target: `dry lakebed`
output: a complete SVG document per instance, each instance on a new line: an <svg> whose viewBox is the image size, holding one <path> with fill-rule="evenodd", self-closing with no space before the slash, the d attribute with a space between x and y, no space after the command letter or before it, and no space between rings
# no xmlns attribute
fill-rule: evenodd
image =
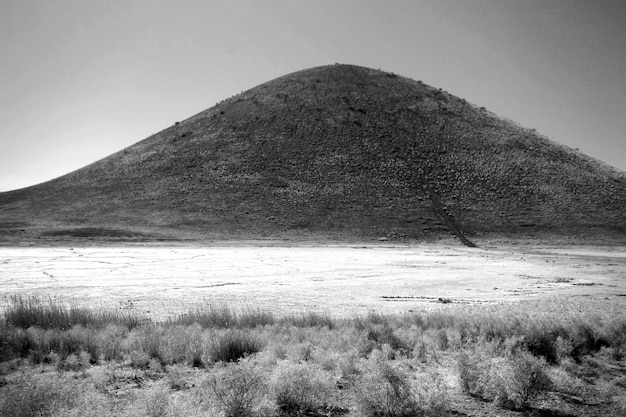
<svg viewBox="0 0 626 417"><path fill-rule="evenodd" d="M370 245L264 244L244 242L205 245L172 245L138 245L71 247L0 247L0 299L4 307L12 295L56 297L91 306L131 309L158 320L184 312L202 303L225 303L231 307L267 309L279 314L307 311L322 312L341 317L371 312L396 313L438 308L443 304L483 304L552 297L591 297L619 302L626 299L626 248L599 246L509 246L469 248L443 244L396 245L383 243Z"/></svg>

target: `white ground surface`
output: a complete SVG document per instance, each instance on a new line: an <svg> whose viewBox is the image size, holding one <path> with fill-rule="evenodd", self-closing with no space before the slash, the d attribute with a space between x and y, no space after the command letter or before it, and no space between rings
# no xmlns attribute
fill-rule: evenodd
<svg viewBox="0 0 626 417"><path fill-rule="evenodd" d="M557 296L592 296L626 300L626 247L518 247L473 249L439 244L403 246L382 245L366 246L270 246L247 244L230 244L225 246L192 247L134 246L70 248L0 248L0 303L5 304L11 295L59 296L89 305L135 309L159 318L185 310L205 301L224 302L236 307L248 304L281 313L313 310L341 316L371 311L401 312L439 307L438 298L448 298L454 303L484 303Z"/></svg>

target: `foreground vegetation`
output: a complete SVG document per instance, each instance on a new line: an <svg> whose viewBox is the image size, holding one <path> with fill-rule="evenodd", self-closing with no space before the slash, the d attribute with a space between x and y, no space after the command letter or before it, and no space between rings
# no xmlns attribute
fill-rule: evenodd
<svg viewBox="0 0 626 417"><path fill-rule="evenodd" d="M398 315L369 314L362 317L338 318L316 313L282 316L252 308L237 309L207 304L161 323L128 311L85 308L62 300L16 297L9 299L0 326L0 408L3 416L221 416L340 416L535 415L539 416L622 415L626 412L626 312L611 301L575 303L560 299L489 306L438 305L429 311Z"/></svg>

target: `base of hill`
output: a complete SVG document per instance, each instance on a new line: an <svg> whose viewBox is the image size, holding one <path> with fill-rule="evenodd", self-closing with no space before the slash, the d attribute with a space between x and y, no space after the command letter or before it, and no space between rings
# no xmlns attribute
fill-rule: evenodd
<svg viewBox="0 0 626 417"><path fill-rule="evenodd" d="M46 224L32 224L25 222L0 222L0 246L114 245L119 244L158 244L163 243L178 244L209 245L218 242L226 243L231 242L283 242L290 245L306 244L369 243L416 244L441 242L464 245L452 232L437 230L414 236L388 231L377 234L352 233L344 230L326 230L314 231L302 229L275 231L225 231L199 230L191 228L141 227L116 224L101 224L87 225L65 224L52 225ZM621 246L626 245L626 231L616 228L586 227L527 227L523 228L509 228L497 231L474 232L467 235L477 247L483 246L519 244L590 245L610 245Z"/></svg>

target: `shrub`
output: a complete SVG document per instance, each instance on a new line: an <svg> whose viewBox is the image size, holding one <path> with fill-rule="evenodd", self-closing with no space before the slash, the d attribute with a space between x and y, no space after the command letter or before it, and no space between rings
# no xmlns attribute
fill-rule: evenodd
<svg viewBox="0 0 626 417"><path fill-rule="evenodd" d="M99 392L92 388L87 388L85 389L80 389L70 403L66 403L62 405L58 412L54 413L53 416L74 417L91 417L112 416L116 415L116 406L105 393Z"/></svg>
<svg viewBox="0 0 626 417"><path fill-rule="evenodd" d="M446 415L445 411L450 401L449 391L440 373L429 373L416 374L416 383L414 387L415 397L420 408L425 415L438 416Z"/></svg>
<svg viewBox="0 0 626 417"><path fill-rule="evenodd" d="M264 389L264 379L261 373L250 364L244 361L240 364L236 364L232 363L224 365L221 369L216 369L214 374L209 377L208 384L225 417L241 417L252 416L255 407L260 403Z"/></svg>
<svg viewBox="0 0 626 417"><path fill-rule="evenodd" d="M531 401L550 387L550 380L545 372L546 364L544 360L536 357L526 352L520 352L519 354L505 358L503 369L491 368L496 373L492 377L495 382L500 384L500 388L496 397L496 403L512 409L523 409L528 407Z"/></svg>
<svg viewBox="0 0 626 417"><path fill-rule="evenodd" d="M610 335L612 354L613 359L619 361L623 360L626 355L626 320L619 320L619 319L609 323L607 330L608 335Z"/></svg>
<svg viewBox="0 0 626 417"><path fill-rule="evenodd" d="M604 336L600 334L599 327L600 329L599 323L591 324L593 323L580 322L574 328L571 337L573 348L571 354L576 361L580 361L582 356L589 354L589 353L598 351L603 347L611 346L609 342Z"/></svg>
<svg viewBox="0 0 626 417"><path fill-rule="evenodd" d="M314 352L312 344L309 341L304 343L300 343L292 344L286 351L286 358L294 362L305 362L310 361L313 357L313 352Z"/></svg>
<svg viewBox="0 0 626 417"><path fill-rule="evenodd" d="M324 408L328 405L327 401L330 396L334 386L333 382L329 374L314 366L308 363L303 363L297 364L287 361L281 361L275 368L271 384L272 390L277 407L285 414L293 414L310 412L314 412Z"/></svg>
<svg viewBox="0 0 626 417"><path fill-rule="evenodd" d="M199 337L191 337L186 340L185 347L185 358L187 364L193 367L200 368L204 367L203 357L204 353L204 345L202 341Z"/></svg>
<svg viewBox="0 0 626 417"><path fill-rule="evenodd" d="M426 344L424 341L418 341L415 345L412 352L412 356L417 360L422 363L426 363L428 356L428 354Z"/></svg>
<svg viewBox="0 0 626 417"><path fill-rule="evenodd" d="M205 351L204 335L209 332L203 332L201 325L196 324L191 326L166 326L161 342L162 358L165 364L183 363L200 368L204 367L203 358Z"/></svg>
<svg viewBox="0 0 626 417"><path fill-rule="evenodd" d="M161 387L157 387L149 390L143 401L143 403L147 417L166 417L170 415L170 403L168 390Z"/></svg>
<svg viewBox="0 0 626 417"><path fill-rule="evenodd" d="M255 336L239 331L230 330L213 340L210 347L210 357L213 362L234 362L251 354L258 353L261 349L261 344Z"/></svg>
<svg viewBox="0 0 626 417"><path fill-rule="evenodd" d="M471 395L486 399L493 399L493 396L489 396L487 386L487 377L489 373L489 365L490 356L481 351L474 351L472 352L464 351L459 354L458 361L458 369L463 391Z"/></svg>
<svg viewBox="0 0 626 417"><path fill-rule="evenodd" d="M57 370L62 371L75 371L85 370L89 368L90 364L90 357L89 353L83 351L78 355L73 353L68 356L63 361L61 358L57 358L56 364Z"/></svg>
<svg viewBox="0 0 626 417"><path fill-rule="evenodd" d="M386 325L377 325L370 327L367 331L367 340L371 342L366 344L361 350L364 357L370 351L374 349L383 350L383 346L388 345L391 350L391 356L395 356L395 352L398 351L405 355L410 351L408 344L394 334L393 330L389 325L385 324ZM393 357L389 358L393 360Z"/></svg>
<svg viewBox="0 0 626 417"><path fill-rule="evenodd" d="M131 351L134 351L134 355L145 358L145 365L139 366L143 368L146 366L150 359L154 358L164 363L164 347L165 333L163 327L152 325L146 325L133 330L129 335L129 342ZM144 359L139 362L144 362Z"/></svg>
<svg viewBox="0 0 626 417"><path fill-rule="evenodd" d="M555 392L559 392L574 396L580 396L584 395L584 389L585 385L584 381L568 372L563 366L550 368L548 371L548 375L552 384L552 388Z"/></svg>
<svg viewBox="0 0 626 417"><path fill-rule="evenodd" d="M3 388L0 392L0 409L3 417L27 417L53 414L55 410L60 409L63 405L71 404L74 397L68 389L64 389L62 385L51 381L47 381L43 379L25 378L12 385Z"/></svg>
<svg viewBox="0 0 626 417"><path fill-rule="evenodd" d="M98 357L100 349L98 341L94 330L78 326L66 331L52 328L45 330L38 327L30 327L24 332L17 329L13 329L12 333L20 336L24 344L21 346L22 356L28 356L33 363L47 362L47 358L52 354L64 359L71 355L78 355L82 353L88 356L90 362L95 363Z"/></svg>
<svg viewBox="0 0 626 417"><path fill-rule="evenodd" d="M143 369L147 369L150 363L151 358L146 352L134 350L129 353L130 365L134 368Z"/></svg>
<svg viewBox="0 0 626 417"><path fill-rule="evenodd" d="M106 361L119 360L123 358L124 348L124 342L128 335L128 328L120 325L110 324L97 333L97 342L100 353L100 357L96 357L95 360L101 358Z"/></svg>
<svg viewBox="0 0 626 417"><path fill-rule="evenodd" d="M489 352L484 347L473 352L461 352L458 362L460 376L463 390L469 394L511 409L525 409L540 394L549 389L551 385L550 380L545 371L546 363L544 359L535 357L527 351L520 351L503 355L498 355L493 351Z"/></svg>
<svg viewBox="0 0 626 417"><path fill-rule="evenodd" d="M434 340L436 348L443 351L447 350L450 346L450 340L449 340L447 331L445 328L441 328L435 332L434 335Z"/></svg>
<svg viewBox="0 0 626 417"><path fill-rule="evenodd" d="M31 340L28 336L27 332L22 329L16 328L10 328L0 327L0 363L14 358L27 357L33 346Z"/></svg>
<svg viewBox="0 0 626 417"><path fill-rule="evenodd" d="M348 352L348 353L341 355L337 362L337 367L341 377L344 379L351 378L359 373L358 369L356 365L357 359L357 354L354 352Z"/></svg>
<svg viewBox="0 0 626 417"><path fill-rule="evenodd" d="M556 341L558 336L551 332L543 331L534 328L525 338L524 342L527 350L534 355L543 357L548 363L553 364L558 363L559 356L558 354Z"/></svg>
<svg viewBox="0 0 626 417"><path fill-rule="evenodd" d="M89 329L78 325L64 332L69 345L72 346L71 350L68 350L67 354L82 354L83 360L86 356L90 363L96 363L101 351L97 333L94 329Z"/></svg>
<svg viewBox="0 0 626 417"><path fill-rule="evenodd" d="M408 376L403 372L393 367L390 362L380 357L380 353L373 352L371 358L366 363L362 373L357 381L356 390L357 406L363 416L370 417L415 416L422 411L412 390Z"/></svg>
<svg viewBox="0 0 626 417"><path fill-rule="evenodd" d="M174 390L183 390L188 388L187 380L188 374L188 369L184 365L176 364L175 365L167 366L166 368L166 372L168 383L170 388Z"/></svg>

